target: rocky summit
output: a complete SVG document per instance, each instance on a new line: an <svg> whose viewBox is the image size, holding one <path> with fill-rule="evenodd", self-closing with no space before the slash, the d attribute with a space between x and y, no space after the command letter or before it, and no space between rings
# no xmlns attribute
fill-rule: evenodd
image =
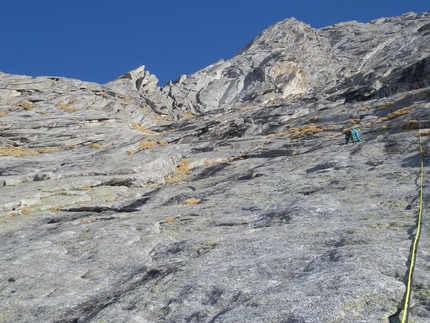
<svg viewBox="0 0 430 323"><path fill-rule="evenodd" d="M430 12L419 14L412 13L361 23L353 21L317 29L291 18L270 26L230 60L222 60L159 88L157 78L141 66L104 85L60 77L31 77L0 73L0 322L100 323L121 322L214 322L311 323L372 322L430 322L430 174L426 173L430 147ZM359 127L362 141L345 143L344 130Z"/></svg>

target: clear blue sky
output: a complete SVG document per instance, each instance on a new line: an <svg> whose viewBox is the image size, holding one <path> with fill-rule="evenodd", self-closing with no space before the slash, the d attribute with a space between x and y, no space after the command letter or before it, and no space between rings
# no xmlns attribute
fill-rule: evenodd
<svg viewBox="0 0 430 323"><path fill-rule="evenodd" d="M100 83L105 83L114 79L126 72L142 65L159 79L158 85L163 86L168 80L175 80L182 74L191 74L221 59L229 59L264 29L277 22L292 17L318 28L349 20L365 22L381 17L400 15L410 11L420 13L430 10L430 0L315 0L311 1L301 0L147 0L0 0L0 72L33 76L61 76Z"/></svg>

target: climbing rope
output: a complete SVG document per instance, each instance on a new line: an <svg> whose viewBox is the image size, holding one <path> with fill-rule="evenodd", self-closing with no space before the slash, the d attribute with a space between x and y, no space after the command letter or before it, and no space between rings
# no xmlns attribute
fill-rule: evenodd
<svg viewBox="0 0 430 323"><path fill-rule="evenodd" d="M402 319L402 323L408 323L409 310L411 295L413 271L414 271L416 255L418 243L421 231L421 227L423 208L423 177L424 171L423 152L421 136L418 130L418 135L420 143L421 166L420 175L420 204L417 225L417 231L413 243L409 269L408 275L408 279L406 289L406 294L403 312Z"/></svg>

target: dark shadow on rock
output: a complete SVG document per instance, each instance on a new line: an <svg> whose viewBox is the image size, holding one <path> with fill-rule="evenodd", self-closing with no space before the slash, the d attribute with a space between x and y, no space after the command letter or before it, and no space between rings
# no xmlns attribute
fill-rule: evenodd
<svg viewBox="0 0 430 323"><path fill-rule="evenodd" d="M135 200L129 204L128 204L114 208L110 209L116 212L135 212L139 211L141 207L145 205L153 196L157 194L160 190L159 188L158 188L151 191L144 195L140 198Z"/></svg>
<svg viewBox="0 0 430 323"><path fill-rule="evenodd" d="M161 205L163 206L178 205L180 204L187 199L191 197L190 196L185 194L180 194L171 198Z"/></svg>
<svg viewBox="0 0 430 323"><path fill-rule="evenodd" d="M353 147L352 152L351 150L351 155L357 155L360 151L361 153L363 143L356 143Z"/></svg>
<svg viewBox="0 0 430 323"><path fill-rule="evenodd" d="M152 197L146 196L145 196L141 198L136 200L130 204L127 205L120 208L121 209L132 209L137 210L141 207L147 203L147 201Z"/></svg>
<svg viewBox="0 0 430 323"><path fill-rule="evenodd" d="M328 254L329 260L333 262L339 262L337 261L341 260L342 256L337 249L335 249L331 251Z"/></svg>
<svg viewBox="0 0 430 323"><path fill-rule="evenodd" d="M214 175L219 172L223 170L228 166L231 164L227 163L221 163L223 164L212 165L214 166L209 166L204 168L198 173L189 180L191 181L197 181Z"/></svg>
<svg viewBox="0 0 430 323"><path fill-rule="evenodd" d="M230 218L232 219L227 219L215 220L210 223L210 226L221 227L229 227L242 226L249 225L250 223L250 221L242 219Z"/></svg>
<svg viewBox="0 0 430 323"><path fill-rule="evenodd" d="M227 308L226 308L221 311L212 318L209 322L210 323L214 323L218 321L217 319L223 315L227 313L233 309L233 307L229 307Z"/></svg>
<svg viewBox="0 0 430 323"><path fill-rule="evenodd" d="M253 206L249 207L241 208L242 210L247 211L253 212L257 212L261 210L261 208L256 206Z"/></svg>
<svg viewBox="0 0 430 323"><path fill-rule="evenodd" d="M394 139L389 139L388 142L385 143L384 148L386 154L398 154L403 150L402 147L398 141Z"/></svg>
<svg viewBox="0 0 430 323"><path fill-rule="evenodd" d="M337 163L338 162L330 161L332 162L328 162L321 164L318 165L308 169L306 171L307 174L317 171L326 169L333 168Z"/></svg>
<svg viewBox="0 0 430 323"><path fill-rule="evenodd" d="M418 155L411 156L402 160L401 165L402 167L409 168L415 168L420 167L421 159L420 154L416 154Z"/></svg>
<svg viewBox="0 0 430 323"><path fill-rule="evenodd" d="M74 221L82 218L86 218L92 215L92 213L84 212L83 211L80 215L74 212L69 214L68 214L65 216L57 216L53 218L51 218L45 223L48 224L57 224Z"/></svg>
<svg viewBox="0 0 430 323"><path fill-rule="evenodd" d="M190 151L193 153L195 153L210 152L214 150L214 147L208 146L200 148L194 148Z"/></svg>
<svg viewBox="0 0 430 323"><path fill-rule="evenodd" d="M321 189L310 189L308 190L303 190L298 193L300 195L301 195L305 196L310 195L319 191Z"/></svg>
<svg viewBox="0 0 430 323"><path fill-rule="evenodd" d="M192 314L192 315L185 319L186 321L186 323L191 323L204 322L204 319L208 316L208 312L204 310L202 310L197 312L196 312Z"/></svg>
<svg viewBox="0 0 430 323"><path fill-rule="evenodd" d="M419 89L428 86L429 82L430 56L405 67L401 67L393 69L392 73L387 76L380 79L379 81L385 85L376 90L373 85L373 80L365 80L366 76L361 73L357 74L346 80L344 84L339 87L347 87L353 84L357 85L344 93L334 97L337 99L344 98L346 103L360 102L375 99L383 98L402 92Z"/></svg>
<svg viewBox="0 0 430 323"><path fill-rule="evenodd" d="M126 279L117 282L113 282L111 286L101 291L96 295L90 297L86 300L76 305L65 310L58 319L53 320L53 323L74 323L89 322L99 314L104 309L118 302L122 296L149 283L158 281L178 270L177 264L169 264L169 266L161 266L158 268L141 268L130 274Z"/></svg>
<svg viewBox="0 0 430 323"><path fill-rule="evenodd" d="M181 242L177 242L172 245L162 249L156 251L152 256L153 260L157 260L158 261L169 258L170 256L175 255L182 253L186 253L188 250L189 243L186 241L179 241Z"/></svg>
<svg viewBox="0 0 430 323"><path fill-rule="evenodd" d="M234 309L242 305L247 303L250 299L251 298L247 294L240 291L239 291L230 298L227 303L227 304L231 305L223 309L218 313L214 316L212 318L208 323L213 323L222 321L224 320L218 320L220 317Z"/></svg>
<svg viewBox="0 0 430 323"><path fill-rule="evenodd" d="M243 156L243 158L272 158L286 156L293 156L294 150L288 149L274 149L270 150L262 150L257 152L253 154L248 154Z"/></svg>
<svg viewBox="0 0 430 323"><path fill-rule="evenodd" d="M207 293L206 298L207 299L202 302L203 305L210 305L212 306L216 304L220 299L224 292L222 289L218 288L215 287L210 293Z"/></svg>
<svg viewBox="0 0 430 323"><path fill-rule="evenodd" d="M388 319L389 323L401 323L401 321L399 317L401 312L402 312L402 308L398 308L400 309L397 309L396 313L395 313L392 315L388 317Z"/></svg>
<svg viewBox="0 0 430 323"><path fill-rule="evenodd" d="M267 213L263 215L257 220L252 224L252 226L257 228L262 227L266 227L277 226L286 224L290 222L292 218L290 210L283 210L285 211L278 212L274 212L274 211Z"/></svg>
<svg viewBox="0 0 430 323"><path fill-rule="evenodd" d="M104 206L99 206L95 205L97 206L84 206L66 209L66 211L71 212L92 212L99 213L112 212L116 213L131 212L136 212L140 210L136 208L132 208L124 207L119 208Z"/></svg>

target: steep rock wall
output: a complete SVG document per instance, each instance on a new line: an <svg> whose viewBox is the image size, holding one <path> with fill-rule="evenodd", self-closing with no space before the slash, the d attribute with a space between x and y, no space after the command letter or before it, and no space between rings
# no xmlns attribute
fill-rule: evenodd
<svg viewBox="0 0 430 323"><path fill-rule="evenodd" d="M263 32L232 59L217 63L159 89L156 78L141 66L104 85L54 77L34 78L0 73L0 322L384 322L397 323L402 314L411 250L420 204L420 163L428 164L430 115L429 56L430 13L379 19L366 24L348 22L316 30L291 18L281 22ZM417 254L412 291L410 320L419 323L429 322L430 241L428 175L424 172L424 219ZM363 143L344 144L343 129L360 126ZM423 153L416 134L422 133Z"/></svg>

